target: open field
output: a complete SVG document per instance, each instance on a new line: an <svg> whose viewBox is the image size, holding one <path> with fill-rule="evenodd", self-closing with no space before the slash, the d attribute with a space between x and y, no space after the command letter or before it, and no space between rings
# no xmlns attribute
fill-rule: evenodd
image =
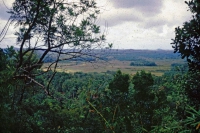
<svg viewBox="0 0 200 133"><path fill-rule="evenodd" d="M160 76L164 74L164 72L165 72L171 69L171 64L174 63L178 63L182 64L185 62L181 59L153 59L148 59L149 61L153 61L158 65L156 66L130 66L130 62L132 61L121 61L117 60L105 61L101 61L94 63L90 63L86 62L78 63L74 61L72 61L68 63L58 63L57 71L62 72L74 73L75 72L87 72L85 73L92 72L100 72L113 71L120 70L125 73L134 74L138 71L144 70L153 74L157 76ZM42 68L44 71L49 64L49 63L45 63Z"/></svg>

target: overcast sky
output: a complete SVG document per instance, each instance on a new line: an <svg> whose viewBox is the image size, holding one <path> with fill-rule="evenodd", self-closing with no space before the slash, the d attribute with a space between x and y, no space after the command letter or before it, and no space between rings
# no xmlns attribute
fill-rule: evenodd
<svg viewBox="0 0 200 133"><path fill-rule="evenodd" d="M185 4L184 0L96 0L101 10L101 14L98 19L97 23L102 26L102 31L106 30L107 36L107 42L113 43L114 47L112 48L121 49L171 49L172 51L171 44L172 40L175 36L174 29L178 26L182 26L183 22L188 21L191 17L191 15L186 4ZM6 9L5 5L10 7L13 0L4 0L5 4L3 4L3 0L0 0L0 32L8 19L8 14L6 13ZM11 27L5 40L1 42L0 47L4 47L12 42L13 38L12 33L13 27Z"/></svg>

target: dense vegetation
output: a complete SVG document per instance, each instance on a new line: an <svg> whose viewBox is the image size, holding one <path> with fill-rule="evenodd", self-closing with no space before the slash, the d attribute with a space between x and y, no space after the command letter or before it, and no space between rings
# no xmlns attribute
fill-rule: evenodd
<svg viewBox="0 0 200 133"><path fill-rule="evenodd" d="M192 132L198 131L199 113L195 109L199 107L199 103L198 95L194 97L195 93L191 93L190 89L194 81L196 86L198 86L199 82L191 79L194 78L194 74L191 78L185 69L181 70L186 66L174 66L171 70L160 77L154 76L144 71L139 72L135 75L124 74L120 71L103 73L61 73L57 72L50 84L49 81L53 72L46 73L36 77L35 79L38 83L31 82L27 79L15 80L11 78L14 68L10 67L14 59L15 51L11 48L6 51L1 50L2 60L8 64L1 69L1 83L1 104L1 120L4 121L0 128L2 132L179 132L189 130ZM49 90L48 90L51 95L47 95L39 84L46 86L49 85ZM5 63L1 62L2 66Z"/></svg>
<svg viewBox="0 0 200 133"><path fill-rule="evenodd" d="M107 71L106 73L82 73L84 72L72 73L56 72L57 63L60 61L77 58L91 58L100 59L98 54L91 53L93 44L101 42L105 37L91 38L93 33L98 36L99 28L95 25L90 20L95 18L94 14L89 14L88 20L82 21L80 25L65 25L67 20L62 14L65 10L72 19L77 17L81 14L87 12L87 8L97 9L93 1L80 1L80 5L69 4L45 0L46 1L35 0L24 2L20 0L16 0L13 8L10 12L13 20L17 22L16 24L21 26L20 32L17 33L18 37L17 41L20 45L20 49L16 50L12 47L5 49L0 49L0 122L0 132L5 133L21 133L25 132L44 133L80 133L84 132L89 133L107 133L111 132L136 133L144 132L159 133L187 133L194 133L200 131L200 85L199 80L200 76L199 67L199 38L199 32L196 32L196 23L199 22L199 12L200 4L197 0L193 0L186 2L194 14L193 19L189 22L184 24L183 29L179 28L176 29L176 37L173 43L175 51L181 53L182 58L186 57L188 62L188 66L176 64L172 64L172 68L162 76L158 77L144 71L140 71L133 75L124 73L119 70L116 72ZM42 34L45 42L46 49L38 48L37 43L32 47L30 46L33 31L36 34ZM58 58L52 62L47 71L40 70L46 56L53 52ZM63 50L63 44L67 44L72 47L81 47L87 49L77 49L69 51ZM134 60L133 56L126 57L122 56L124 60ZM55 29L55 25L65 28ZM64 38L59 38L58 34L62 34ZM39 55L37 50L44 51ZM119 60L120 55L116 56ZM55 19L54 15L59 17ZM46 16L51 17L43 19ZM95 9L95 13L99 12ZM91 31L88 34L87 30ZM83 45L83 41L86 41Z"/></svg>
<svg viewBox="0 0 200 133"><path fill-rule="evenodd" d="M140 63L134 62L132 62L131 61L130 66L157 66L155 62L145 61L140 61Z"/></svg>

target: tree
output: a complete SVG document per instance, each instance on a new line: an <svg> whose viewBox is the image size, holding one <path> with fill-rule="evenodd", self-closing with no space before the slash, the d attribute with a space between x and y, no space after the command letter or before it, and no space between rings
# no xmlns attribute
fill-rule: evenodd
<svg viewBox="0 0 200 133"><path fill-rule="evenodd" d="M17 56L16 65L16 69L13 77L16 79L24 77L31 79L38 73L32 72L40 66L41 66L45 59L49 54L53 54L55 58L52 63L47 69L47 72L53 68L54 73L56 68L59 61L67 60L75 58L79 58L88 59L89 57L100 58L99 55L92 52L94 48L99 48L104 47L105 35L100 33L100 27L95 24L98 15L100 11L97 7L96 3L92 0L82 0L75 2L66 2L62 0L17 0L13 3L13 7L9 10L10 16L9 21L8 19L9 24L14 24L17 29L19 29L15 34L17 37L17 44L19 47L19 51ZM37 52L43 53L38 56L38 60L34 62L30 62L30 58ZM6 26L1 33L5 33L5 29L9 28L9 25ZM55 74L53 74L50 80L51 81ZM5 34L1 34L3 38ZM48 88L47 93L49 96ZM49 86L47 84L47 89Z"/></svg>
<svg viewBox="0 0 200 133"><path fill-rule="evenodd" d="M177 52L180 53L182 58L186 58L188 62L191 71L193 69L200 70L200 14L200 1L198 0L192 0L188 2L187 1L185 2L188 6L192 14L192 19L187 22L184 23L182 27L179 27L175 28L175 40L174 38L172 43L171 43L175 53Z"/></svg>
<svg viewBox="0 0 200 133"><path fill-rule="evenodd" d="M134 96L135 108L134 107L135 112L138 112L135 114L135 118L138 119L138 123L142 124L140 126L149 131L150 131L151 127L151 125L152 127L154 122L153 119L153 112L155 108L156 103L155 99L155 95L151 87L153 86L154 82L154 80L151 74L152 73L147 73L144 71L140 71L142 72L137 72L134 76L133 75L132 82L134 86L135 92Z"/></svg>
<svg viewBox="0 0 200 133"><path fill-rule="evenodd" d="M200 91L199 87L200 87L199 83L200 59L200 1L198 0L192 0L184 2L188 5L188 7L192 14L192 19L188 21L190 22L185 22L182 27L177 27L175 30L175 38L172 43L174 50L174 52L176 52L180 53L182 58L186 58L188 63L190 72L187 73L185 77L182 81L181 87L186 94L189 100L188 105L193 107L190 107L183 110L187 112L188 113L185 113L186 118L183 119L184 123L186 123L188 129L192 132L199 132L199 115L195 115L197 114L194 112L198 112L200 106L199 99ZM196 125L196 130L195 128Z"/></svg>
<svg viewBox="0 0 200 133"><path fill-rule="evenodd" d="M1 99L0 112L0 119L2 123L0 127L0 132L53 132L66 131L66 127L68 118L74 120L74 116L78 114L80 105L76 109L72 108L70 111L68 106L67 108L68 97L63 100L64 95L56 90L49 90L53 86L51 83L55 75L58 62L75 58L81 58L86 60L90 58L100 59L99 55L92 50L104 47L105 35L100 33L100 27L95 24L97 16L100 12L97 7L95 2L92 0L82 0L74 2L70 2L62 0L15 0L13 7L9 10L10 16L7 24L0 35L1 38L0 43L5 36L6 31L12 23L14 25L17 31L15 34L17 38L17 44L20 49L4 50L0 49L0 77L1 75L0 84ZM46 73L44 71L38 70L49 55L56 57L48 67ZM47 80L41 80L45 74L47 75ZM46 90L44 94L42 89Z"/></svg>
<svg viewBox="0 0 200 133"><path fill-rule="evenodd" d="M186 58L188 62L189 66L189 67L192 72L189 72L186 76L185 81L182 85L191 101L191 103L189 103L197 108L195 109L199 109L199 102L200 98L199 97L200 94L199 85L200 87L199 83L198 78L199 80L200 60L200 13L200 1L196 0L192 0L188 2L187 1L185 2L188 6L192 14L192 19L188 22L186 22L184 23L182 28L178 27L175 30L175 40L174 38L172 45L173 43L174 52L178 52L180 53L182 58Z"/></svg>
<svg viewBox="0 0 200 133"><path fill-rule="evenodd" d="M130 113L129 113L131 109L129 108L130 102L131 104L130 98L129 98L131 94L129 92L130 86L129 88L130 82L130 76L127 74L122 73L119 69L114 75L113 79L109 82L108 86L102 93L99 99L95 101L99 101L100 105L100 107L98 107L99 104L96 105L96 106L98 110L101 114L101 118L102 116L104 121L103 126L104 124L106 128L105 130L112 132L116 131L117 132L123 132L132 131L128 128L131 127Z"/></svg>
<svg viewBox="0 0 200 133"><path fill-rule="evenodd" d="M115 93L119 91L120 92L128 92L129 84L129 78L130 78L128 74L122 74L122 73L119 69L114 76L113 82L112 80L109 84L109 88L114 92L112 93L116 92Z"/></svg>
<svg viewBox="0 0 200 133"><path fill-rule="evenodd" d="M12 123L13 119L10 113L10 111L11 107L9 103L12 103L12 99L10 98L10 94L9 92L13 90L10 87L12 83L12 80L10 80L14 72L14 65L12 59L12 57L16 54L13 48L14 47L12 47L5 50L0 48L0 78L1 76L0 83L0 103L1 101L0 108L0 119L2 122L2 124L0 126L0 132L7 132L7 128L8 130L10 127L9 125ZM8 116L10 115L11 117Z"/></svg>

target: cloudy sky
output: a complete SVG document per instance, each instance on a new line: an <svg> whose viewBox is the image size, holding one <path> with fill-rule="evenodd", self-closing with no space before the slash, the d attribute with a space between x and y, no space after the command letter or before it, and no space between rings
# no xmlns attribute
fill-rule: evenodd
<svg viewBox="0 0 200 133"><path fill-rule="evenodd" d="M186 4L185 4L184 0L96 0L101 10L101 14L98 19L97 23L102 26L102 31L106 30L107 38L107 42L112 43L116 49L172 49L170 44L175 35L174 32L175 27L180 26L186 21L188 21L191 17L191 15ZM6 6L10 7L13 0L4 0L5 4L3 4L3 0L0 0L0 31L1 31L8 18L8 14L6 12ZM10 29L6 38L0 45L0 47L4 47L11 42L13 36Z"/></svg>

